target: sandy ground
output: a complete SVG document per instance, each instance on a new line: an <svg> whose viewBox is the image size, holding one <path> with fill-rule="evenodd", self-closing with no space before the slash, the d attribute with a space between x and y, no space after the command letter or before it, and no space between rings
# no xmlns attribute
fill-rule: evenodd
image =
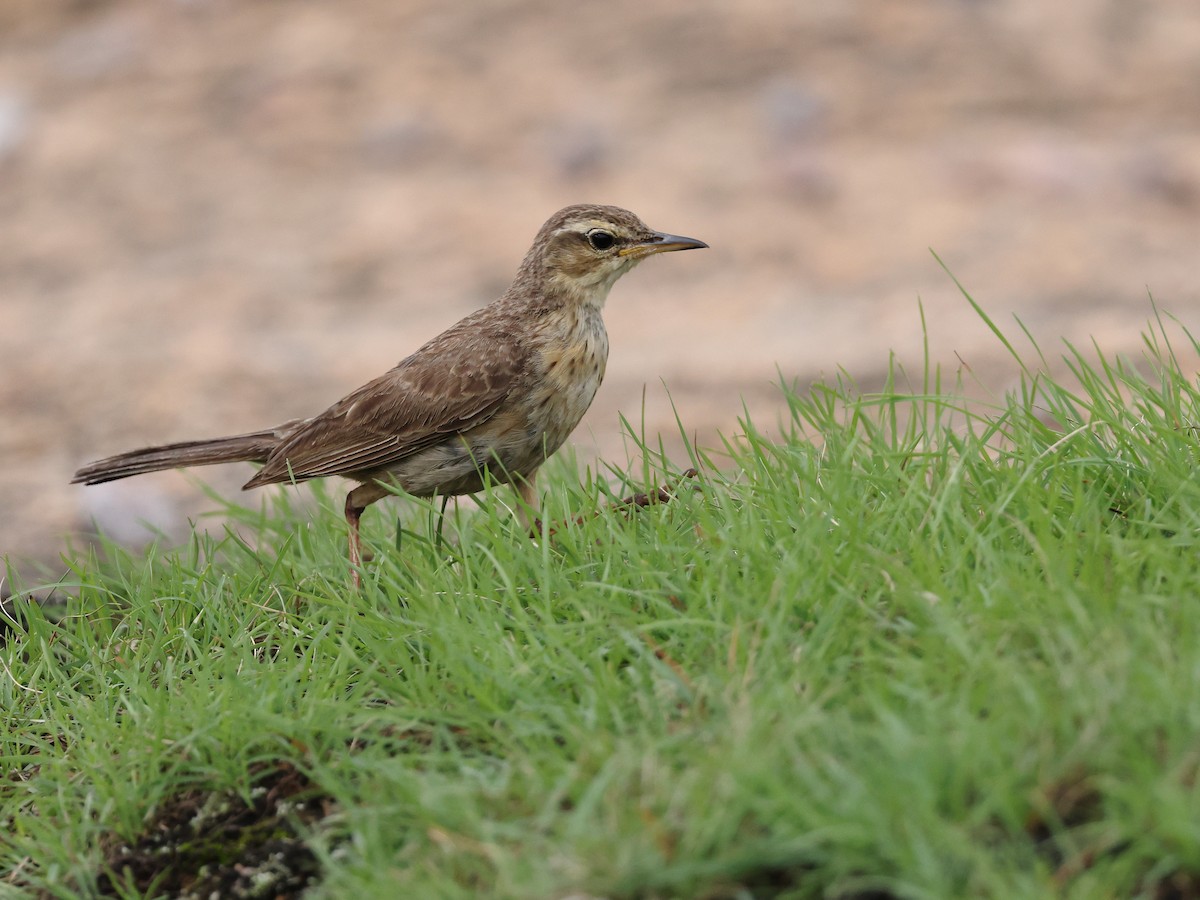
<svg viewBox="0 0 1200 900"><path fill-rule="evenodd" d="M777 374L804 385L843 368L865 386L878 383L891 351L919 366L923 303L933 358L953 371L964 360L984 386L1003 390L1016 371L929 252L932 247L1000 323L1017 314L1054 353L1061 338L1136 353L1154 300L1189 327L1200 328L1200 8L1194 0L861 0L857 2L538 2L138 0L0 0L0 555L50 564L93 518L125 542L145 538L144 519L177 539L208 502L177 472L87 489L66 483L82 461L146 443L231 433L317 412L504 288L540 223L559 206L584 201L626 205L655 227L703 238L713 249L652 260L615 288L606 313L613 349L605 385L574 441L580 455L624 460L618 413L673 432L668 390L686 427L706 442L735 431L743 403L767 425L781 412ZM219 490L233 494L250 471L244 465L203 472Z"/></svg>

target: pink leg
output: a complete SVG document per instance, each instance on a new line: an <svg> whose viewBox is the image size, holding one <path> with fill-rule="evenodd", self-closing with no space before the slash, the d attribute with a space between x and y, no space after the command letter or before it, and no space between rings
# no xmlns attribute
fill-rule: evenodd
<svg viewBox="0 0 1200 900"><path fill-rule="evenodd" d="M352 502L354 494L353 490L347 497L345 508L345 516L349 526L349 543L348 552L351 569L351 579L353 587L357 590L361 585L361 576L360 572L362 561L360 527L360 521L363 508L357 506Z"/></svg>
<svg viewBox="0 0 1200 900"><path fill-rule="evenodd" d="M541 520L535 517L539 505L536 485L537 470L526 477L512 483L521 501L517 509L518 520L531 537L537 538L541 536Z"/></svg>
<svg viewBox="0 0 1200 900"><path fill-rule="evenodd" d="M369 505L387 496L389 492L377 482L368 482L358 486L347 495L345 506L345 517L349 526L349 561L352 569L351 578L353 586L357 589L361 584L361 575L360 570L364 560L361 543L360 526L361 515Z"/></svg>

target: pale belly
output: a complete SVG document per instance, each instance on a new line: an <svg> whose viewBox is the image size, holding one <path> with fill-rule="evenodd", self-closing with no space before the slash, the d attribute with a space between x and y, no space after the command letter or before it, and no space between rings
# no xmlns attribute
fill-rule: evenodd
<svg viewBox="0 0 1200 900"><path fill-rule="evenodd" d="M602 330L588 332L586 339L558 344L540 355L542 371L493 418L468 432L406 458L392 469L390 474L408 493L418 496L470 494L482 489L485 470L493 481L502 483L529 477L568 439L590 406L604 377L608 348L607 337Z"/></svg>

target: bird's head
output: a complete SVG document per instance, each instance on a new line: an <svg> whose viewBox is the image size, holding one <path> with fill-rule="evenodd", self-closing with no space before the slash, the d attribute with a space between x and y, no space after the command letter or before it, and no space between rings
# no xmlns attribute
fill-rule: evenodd
<svg viewBox="0 0 1200 900"><path fill-rule="evenodd" d="M646 257L658 253L708 247L706 243L692 238L653 231L631 212L614 206L578 205L560 210L544 224L522 266L522 275L540 280L545 291L577 303L602 306L614 281Z"/></svg>

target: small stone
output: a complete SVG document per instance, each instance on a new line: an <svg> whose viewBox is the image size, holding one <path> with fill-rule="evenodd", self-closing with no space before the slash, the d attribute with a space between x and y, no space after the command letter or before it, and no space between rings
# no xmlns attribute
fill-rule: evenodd
<svg viewBox="0 0 1200 900"><path fill-rule="evenodd" d="M554 167L562 178L573 179L597 174L604 169L611 155L611 144L604 130L592 124L577 123L565 126L550 133L547 139L548 151Z"/></svg>
<svg viewBox="0 0 1200 900"><path fill-rule="evenodd" d="M818 136L826 117L826 103L817 93L804 84L789 79L770 82L762 89L761 98L763 112L768 130L774 139L783 143L789 143Z"/></svg>
<svg viewBox="0 0 1200 900"><path fill-rule="evenodd" d="M140 47L139 31L132 18L114 15L104 20L76 28L60 39L54 51L54 57L61 73L78 79L90 79L112 74L131 64Z"/></svg>
<svg viewBox="0 0 1200 900"><path fill-rule="evenodd" d="M29 104L24 96L15 92L0 91L0 161L14 154L29 134Z"/></svg>
<svg viewBox="0 0 1200 900"><path fill-rule="evenodd" d="M359 149L364 158L379 165L394 166L408 165L431 154L439 142L436 129L421 117L405 114L399 114L385 118L365 127L358 138Z"/></svg>

